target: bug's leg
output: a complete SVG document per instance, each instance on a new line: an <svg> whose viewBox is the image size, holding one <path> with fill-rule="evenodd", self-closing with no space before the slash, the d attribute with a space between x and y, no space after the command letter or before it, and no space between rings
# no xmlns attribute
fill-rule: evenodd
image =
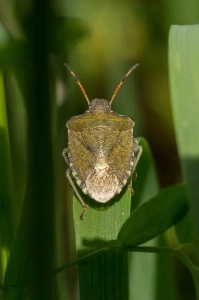
<svg viewBox="0 0 199 300"><path fill-rule="evenodd" d="M137 145L134 150L134 152L137 152L137 156L135 157L134 166L133 164L132 175L134 173L138 162L140 158L143 151L142 146Z"/></svg>
<svg viewBox="0 0 199 300"><path fill-rule="evenodd" d="M69 169L67 169L66 174L67 179L68 179L70 184L78 199L82 205L83 206L83 210L81 214L80 215L80 219L83 220L83 216L86 211L87 205L83 200L76 187L71 176L71 170ZM68 152L68 148L65 148L62 153L62 154L67 165L69 165L69 161L67 156Z"/></svg>
<svg viewBox="0 0 199 300"><path fill-rule="evenodd" d="M68 169L66 171L66 176L69 181L70 184L78 199L82 205L83 207L83 209L80 215L80 219L83 220L83 215L85 214L87 207L87 205L82 198L77 189L71 177L71 171L72 170Z"/></svg>
<svg viewBox="0 0 199 300"><path fill-rule="evenodd" d="M132 197L135 193L132 187L130 186L132 185L128 185L127 187L129 191L130 190Z"/></svg>
<svg viewBox="0 0 199 300"><path fill-rule="evenodd" d="M135 180L136 180L137 176L136 167L139 160L143 151L142 146L138 145L138 141L135 139L133 139L134 148L134 152L137 152L137 155L135 157L134 163L132 171L132 179ZM128 185L128 189L131 191L132 197L135 193L132 187L130 186L132 185Z"/></svg>
<svg viewBox="0 0 199 300"><path fill-rule="evenodd" d="M62 153L62 155L67 165L69 165L68 156L67 158L68 148L65 148Z"/></svg>
<svg viewBox="0 0 199 300"><path fill-rule="evenodd" d="M133 175L132 173L132 179L135 181L137 178L137 172L135 168Z"/></svg>

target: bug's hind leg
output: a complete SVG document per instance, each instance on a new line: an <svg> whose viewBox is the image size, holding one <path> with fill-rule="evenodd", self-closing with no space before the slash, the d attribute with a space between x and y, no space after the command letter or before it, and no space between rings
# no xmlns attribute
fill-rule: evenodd
<svg viewBox="0 0 199 300"><path fill-rule="evenodd" d="M87 207L87 205L82 198L77 189L71 176L71 171L72 170L68 169L66 171L66 176L72 188L81 204L82 204L83 208L83 209L80 215L80 219L83 220L83 215L85 214ZM67 154L68 154L68 148L65 148L62 153L62 154L67 165L69 165L69 162Z"/></svg>
<svg viewBox="0 0 199 300"><path fill-rule="evenodd" d="M137 152L137 156L136 154L135 158L132 171L132 177L134 181L137 177L136 167L139 160L143 151L142 146L138 145L138 142L135 138L134 140L134 152ZM131 185L128 185L128 189L131 191L132 197L135 194L133 189L132 189Z"/></svg>
<svg viewBox="0 0 199 300"><path fill-rule="evenodd" d="M78 199L82 205L83 207L83 209L80 215L80 219L83 220L83 216L85 213L88 206L84 201L80 194L79 193L72 179L71 175L71 171L72 170L68 169L66 171L66 176L69 181L70 184Z"/></svg>

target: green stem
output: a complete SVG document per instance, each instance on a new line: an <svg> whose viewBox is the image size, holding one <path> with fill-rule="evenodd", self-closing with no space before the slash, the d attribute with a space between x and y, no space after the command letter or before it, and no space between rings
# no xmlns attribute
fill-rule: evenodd
<svg viewBox="0 0 199 300"><path fill-rule="evenodd" d="M100 250L92 253L83 257L72 262L64 265L53 270L52 273L54 275L55 275L70 268L79 264L82 262L86 261L91 258L95 256L97 256L107 251L108 250L110 250L110 248L104 248Z"/></svg>
<svg viewBox="0 0 199 300"><path fill-rule="evenodd" d="M197 268L195 268L195 272L192 272L192 273L194 280L195 287L196 293L196 299L199 300L199 269Z"/></svg>
<svg viewBox="0 0 199 300"><path fill-rule="evenodd" d="M114 247L106 247L102 249L92 253L68 264L62 266L53 270L51 274L55 275L63 271L81 263L90 259L95 256L98 256L108 251L110 252L117 251L125 251L136 252L153 253L168 254L172 254L178 257L186 266L190 271L193 277L195 285L197 300L199 300L199 268L194 265L188 256L182 251L178 249L166 247L146 247L142 246L138 247L128 247L116 246ZM16 286L8 287L4 286L0 286L0 289L4 290L17 287L18 285Z"/></svg>
<svg viewBox="0 0 199 300"><path fill-rule="evenodd" d="M196 267L192 262L188 256L182 251L178 249L166 247L146 247L142 246L138 247L125 247L119 246L117 247L107 247L100 250L92 253L71 263L67 264L63 266L53 270L53 275L54 275L67 269L78 264L91 258L94 256L98 256L107 251L127 251L136 252L155 253L168 254L172 254L178 257L182 262L190 271L193 277L196 292L197 300L199 300L199 268Z"/></svg>
<svg viewBox="0 0 199 300"><path fill-rule="evenodd" d="M184 252L177 249L174 249L174 254L184 263L191 273L192 274L195 286L196 295L196 299L199 300L199 268L194 265L190 259Z"/></svg>
<svg viewBox="0 0 199 300"><path fill-rule="evenodd" d="M72 262L68 264L62 266L53 270L53 275L57 274L63 271L89 259L95 256L101 255L102 254L107 251L111 252L116 251L123 251L138 252L155 253L159 253L172 254L177 255L180 259L185 261L185 258L183 258L179 255L176 254L180 251L175 249L167 247L147 247L143 246L137 247L129 247L116 246L112 247L106 247L99 250L83 257ZM189 268L187 263L184 264Z"/></svg>

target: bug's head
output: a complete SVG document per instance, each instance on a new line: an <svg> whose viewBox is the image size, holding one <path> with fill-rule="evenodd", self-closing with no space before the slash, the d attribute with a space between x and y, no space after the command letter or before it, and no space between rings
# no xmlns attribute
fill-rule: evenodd
<svg viewBox="0 0 199 300"><path fill-rule="evenodd" d="M98 112L98 113L102 112L104 113L109 112L111 111L111 107L110 102L106 101L108 100L100 99L93 99L88 106L89 108L87 112Z"/></svg>

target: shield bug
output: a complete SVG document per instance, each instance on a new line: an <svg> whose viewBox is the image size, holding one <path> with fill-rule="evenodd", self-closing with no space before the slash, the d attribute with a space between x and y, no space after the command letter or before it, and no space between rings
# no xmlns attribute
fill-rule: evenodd
<svg viewBox="0 0 199 300"><path fill-rule="evenodd" d="M78 78L68 65L64 64L75 79L88 103L88 108L84 114L70 118L66 124L68 131L68 148L63 150L63 156L69 167L66 172L66 176L83 207L80 219L82 219L87 207L87 205L78 191L73 181L72 176L76 181L77 185L82 189L83 193L88 195L98 202L105 203L121 192L124 186L128 183L135 172L136 166L142 153L142 147L138 145L137 141L133 136L133 131L134 121L129 117L115 113L110 107L117 93L124 82L130 74L138 65L133 66L122 79L109 102L103 99L94 99L90 102L85 91ZM128 186L132 193L134 193L132 188Z"/></svg>

